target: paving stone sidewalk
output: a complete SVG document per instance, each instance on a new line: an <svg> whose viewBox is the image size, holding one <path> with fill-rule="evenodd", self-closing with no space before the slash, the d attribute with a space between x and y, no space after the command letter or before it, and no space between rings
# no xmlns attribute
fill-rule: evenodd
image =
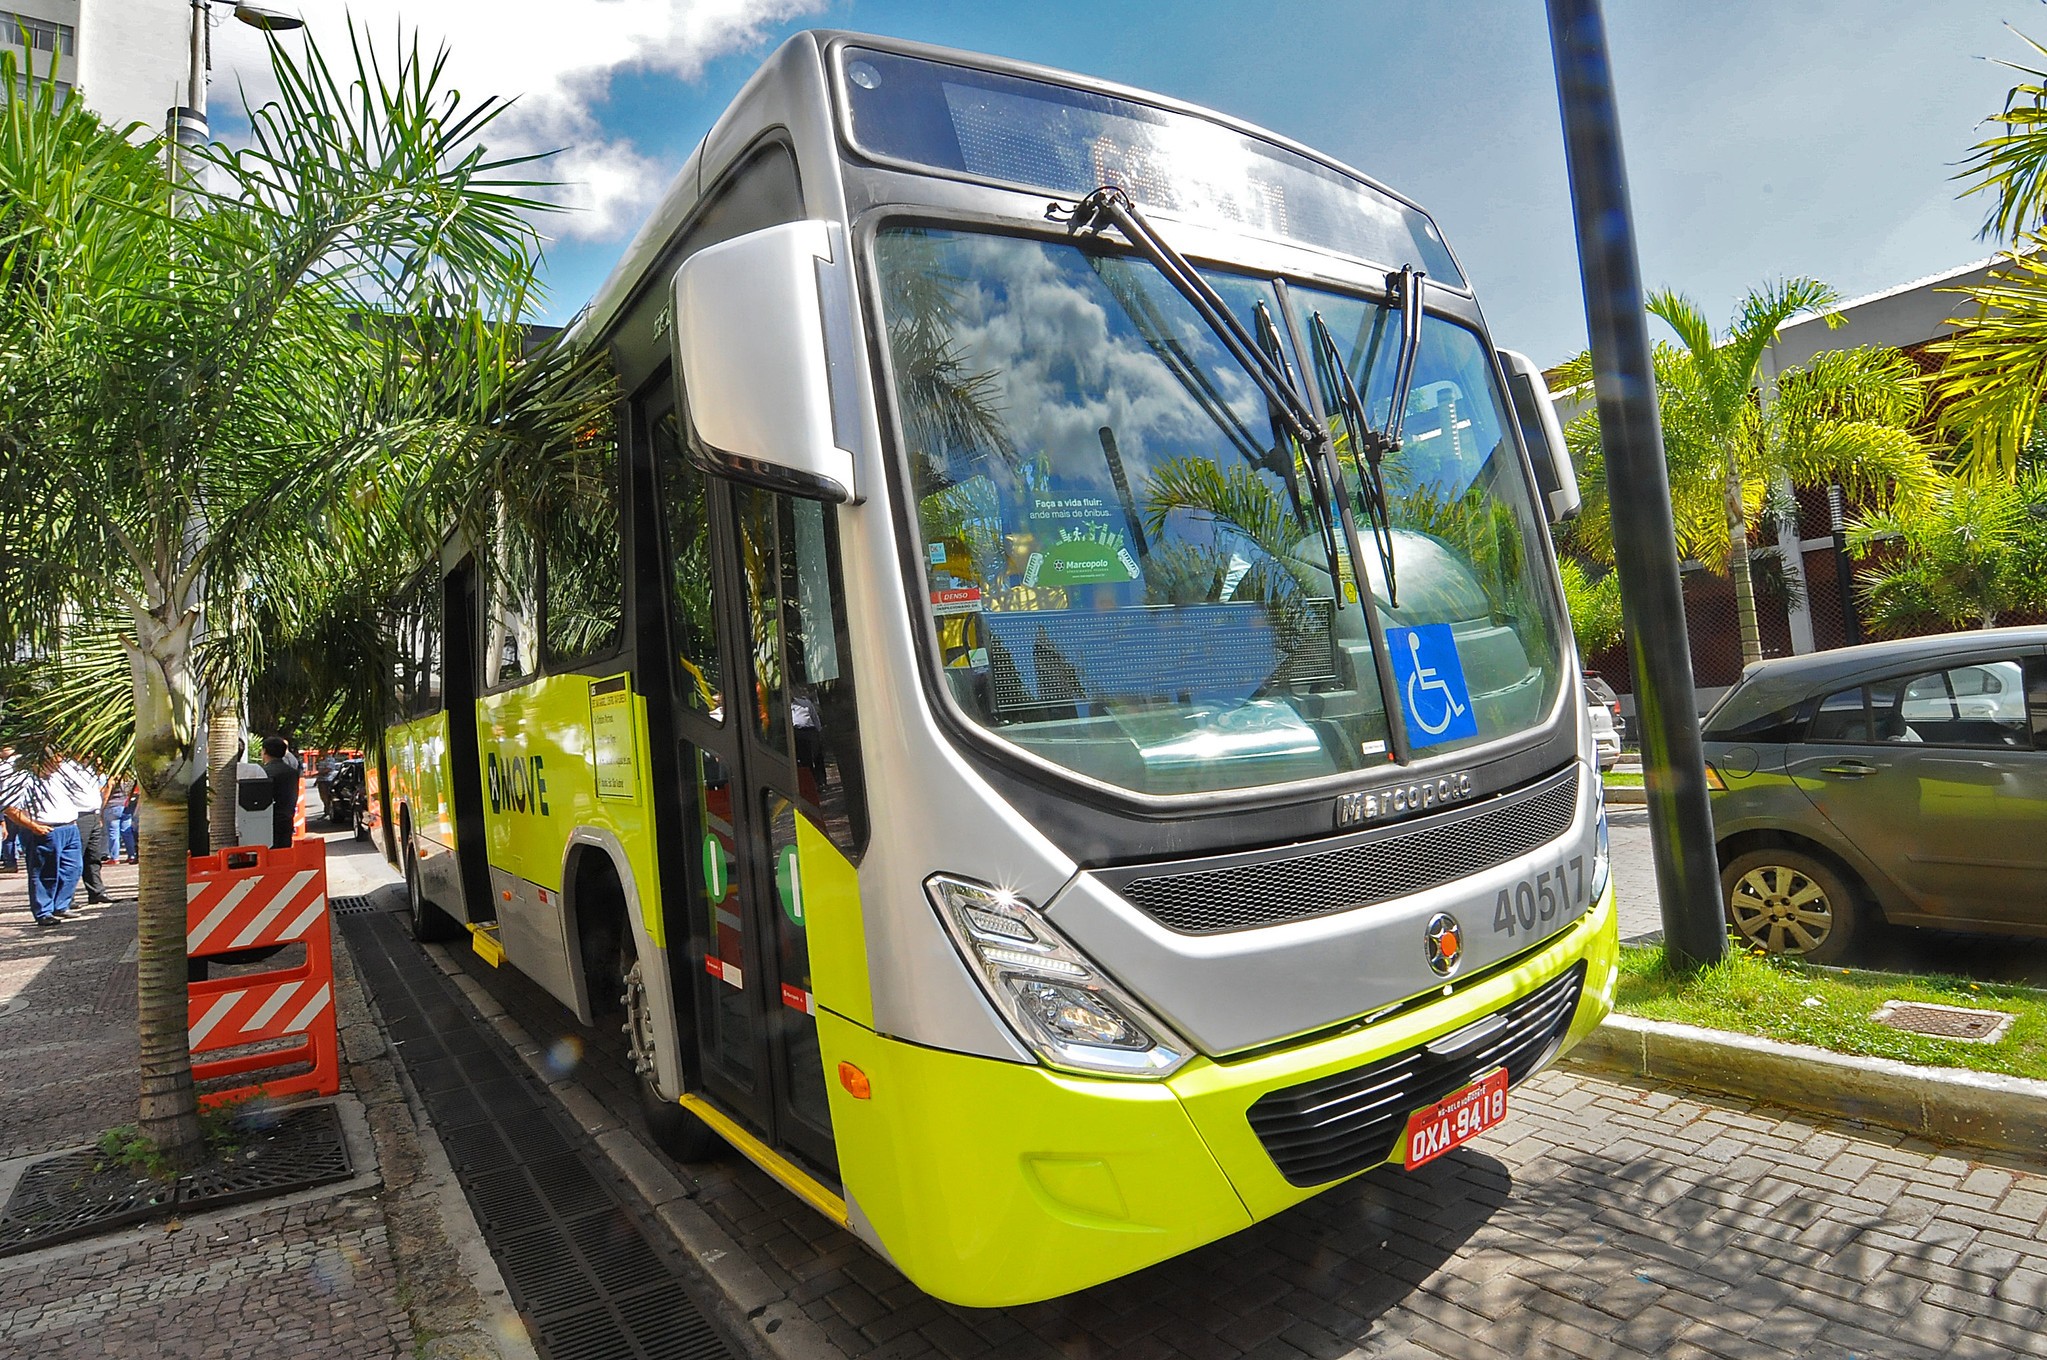
<svg viewBox="0 0 2047 1360"><path fill-rule="evenodd" d="M1414 1173L1376 1171L1257 1227L1140 1274L1064 1299L1022 1308L970 1311L941 1304L737 1157L683 1171L684 1187L840 1354L883 1360L1116 1356L1116 1360L1416 1356L1470 1357L1871 1358L2039 1356L2047 1353L2047 1166L1968 1157L1885 1131L1820 1126L1771 1108L1560 1069L1516 1089L1505 1128ZM577 1083L619 1126L639 1127L620 1036L580 1027L532 983L459 952L464 967L543 1048L571 1034L583 1045Z"/></svg>
<svg viewBox="0 0 2047 1360"><path fill-rule="evenodd" d="M362 1360L384 1356L481 1357L532 1355L529 1345L479 1293L448 1239L449 1198L436 1183L430 1143L423 1144L337 937L337 991L344 1046L343 1092L368 1128L374 1153L360 1149L357 1169L376 1173L363 1184L139 1227L0 1260L0 1357L203 1357L291 1355L294 1360ZM0 875L0 1201L35 1155L88 1142L105 1128L135 1120L137 1093L135 867L107 865L104 872L113 903L87 907L82 893L70 923L46 929L31 924L23 874Z"/></svg>

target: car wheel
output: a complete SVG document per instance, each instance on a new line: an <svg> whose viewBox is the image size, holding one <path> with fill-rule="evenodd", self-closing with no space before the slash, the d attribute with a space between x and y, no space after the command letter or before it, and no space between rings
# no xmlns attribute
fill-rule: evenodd
<svg viewBox="0 0 2047 1360"><path fill-rule="evenodd" d="M448 914L424 896L416 855L408 842L404 852L408 915L412 934L415 940L422 943L445 942L460 933L460 927Z"/></svg>
<svg viewBox="0 0 2047 1360"><path fill-rule="evenodd" d="M1837 870L1815 857L1797 850L1772 848L1741 854L1724 868L1721 876L1728 917L1738 938L1747 946L1820 964L1833 964L1847 957L1860 933L1864 911L1859 895Z"/></svg>
<svg viewBox="0 0 2047 1360"><path fill-rule="evenodd" d="M628 1043L628 1055L636 1073L642 1111L654 1144L678 1162L703 1162L714 1157L726 1146L718 1134L685 1107L660 1095L656 1082L656 1033L645 983L645 975L629 930L620 943L619 966L623 989L624 1030Z"/></svg>

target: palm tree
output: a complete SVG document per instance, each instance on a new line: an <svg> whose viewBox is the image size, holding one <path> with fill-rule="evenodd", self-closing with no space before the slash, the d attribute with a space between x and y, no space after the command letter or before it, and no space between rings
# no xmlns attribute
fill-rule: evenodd
<svg viewBox="0 0 2047 1360"><path fill-rule="evenodd" d="M142 801L138 985L142 1132L174 1166L202 1154L186 1038L185 903L186 796L203 742L200 665L228 672L252 619L293 612L292 566L313 525L418 522L491 485L535 485L508 470L568 446L603 408L605 387L592 361L556 344L530 353L514 322L527 304L538 245L521 161L490 159L479 140L503 105L465 101L443 82L444 62L404 45L382 62L351 33L352 70L338 74L314 48L296 57L272 42L278 100L255 112L247 148L189 148L203 172L166 176L162 140L135 143L43 80L23 95L11 58L0 58L0 540L39 549L0 555L0 655L62 655L77 621L118 600Z"/></svg>
<svg viewBox="0 0 2047 1360"><path fill-rule="evenodd" d="M1832 289L1811 279L1794 279L1753 289L1739 304L1727 335L1717 337L1694 303L1672 291L1653 295L1647 307L1677 335L1679 346L1658 345L1655 366L1679 547L1684 554L1728 572L1734 587L1744 665L1762 659L1749 528L1784 480L1796 484L1839 482L1863 503L1879 507L1924 504L1940 483L1932 454L1915 432L1923 408L1914 366L1897 351L1879 346L1828 352L1778 377L1773 393L1757 390L1761 363L1781 324L1801 314L1821 314L1837 300ZM1573 545L1599 560L1611 562L1611 508L1605 500L1595 412L1575 419L1569 437L1588 475L1587 510L1572 532ZM1589 356L1579 356L1563 373L1566 385L1590 379Z"/></svg>
<svg viewBox="0 0 2047 1360"><path fill-rule="evenodd" d="M1913 514L1869 515L1850 527L1849 548L1867 563L1858 574L1866 617L1877 630L1902 636L1936 620L1944 628L1996 627L2001 614L2047 607L2047 476L2036 472L2017 483L1994 480L1972 483L1957 480Z"/></svg>
<svg viewBox="0 0 2047 1360"><path fill-rule="evenodd" d="M1999 60L2023 78L2007 92L2004 108L1988 120L1996 129L1971 149L1957 177L1966 183L1961 196L1983 195L1989 200L1980 234L2003 243L2006 258L1984 283L1966 290L1978 304L1977 316L1931 348L1945 360L1938 377L1940 424L1958 444L1960 469L1970 478L2013 477L2021 454L2038 427L2047 386L2047 77L2047 71ZM2047 49L2020 35L2033 51L2047 57Z"/></svg>

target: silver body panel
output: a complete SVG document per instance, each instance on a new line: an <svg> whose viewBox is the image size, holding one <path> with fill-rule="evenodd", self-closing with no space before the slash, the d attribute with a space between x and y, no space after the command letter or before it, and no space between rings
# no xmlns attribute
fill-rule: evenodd
<svg viewBox="0 0 2047 1360"><path fill-rule="evenodd" d="M1438 911L1453 914L1462 927L1463 959L1451 978L1477 973L1529 949L1572 923L1589 908L1599 809L1596 769L1584 770L1578 803L1569 831L1548 845L1434 889L1325 916L1222 933L1193 935L1168 930L1087 872L1079 873L1052 901L1046 914L1074 943L1208 1055L1257 1048L1330 1027L1442 987L1450 978L1432 972L1427 959L1425 926ZM1533 932L1517 928L1512 934L1492 928L1499 894L1579 857L1586 891ZM1293 848L1302 856L1323 853L1329 846L1314 840Z"/></svg>

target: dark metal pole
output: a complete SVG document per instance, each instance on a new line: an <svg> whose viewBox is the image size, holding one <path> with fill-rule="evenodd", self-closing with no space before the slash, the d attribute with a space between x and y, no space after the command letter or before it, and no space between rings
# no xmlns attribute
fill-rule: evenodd
<svg viewBox="0 0 2047 1360"><path fill-rule="evenodd" d="M1846 645L1857 645L1863 641L1857 606L1853 590L1853 574L1846 544L1844 490L1839 484L1830 484L1828 491L1830 521L1841 613Z"/></svg>
<svg viewBox="0 0 2047 1360"><path fill-rule="evenodd" d="M1657 399L1604 25L1598 0L1547 0L1574 210L1617 562L1643 749L1648 807L1667 954L1674 967L1687 968L1721 959L1726 939Z"/></svg>

